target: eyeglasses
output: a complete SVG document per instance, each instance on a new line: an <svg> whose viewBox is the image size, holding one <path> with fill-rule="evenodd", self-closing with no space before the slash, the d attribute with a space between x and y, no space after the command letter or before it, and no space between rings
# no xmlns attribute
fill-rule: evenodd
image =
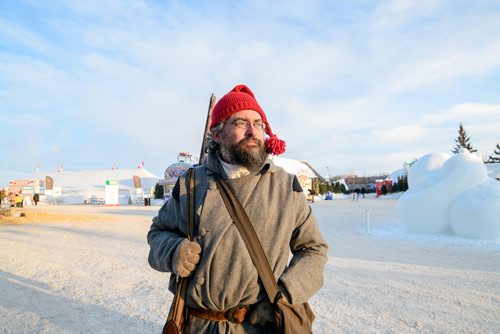
<svg viewBox="0 0 500 334"><path fill-rule="evenodd" d="M230 124L237 128L244 129L250 129L251 125L252 127L258 130L264 130L266 127L265 123L261 122L262 121L255 122L251 122L243 120L236 120L236 121L229 123L224 123L224 125L226 124Z"/></svg>

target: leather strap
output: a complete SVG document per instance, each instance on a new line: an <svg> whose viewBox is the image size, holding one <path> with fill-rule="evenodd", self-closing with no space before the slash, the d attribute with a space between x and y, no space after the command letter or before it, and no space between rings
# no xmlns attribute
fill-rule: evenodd
<svg viewBox="0 0 500 334"><path fill-rule="evenodd" d="M220 175L214 173L214 176L222 197L227 209L243 239L265 289L271 303L275 303L282 296L266 255L249 218L238 199L234 194L229 186Z"/></svg>
<svg viewBox="0 0 500 334"><path fill-rule="evenodd" d="M186 293L187 291L188 278L181 277L178 281L177 289L172 302L166 322L163 329L163 333L166 333L168 328L169 323L175 323L177 325L183 326L183 322L187 317L187 308L185 304ZM187 203L188 207L187 224L187 236L190 241L192 241L194 237L193 233L194 227L195 212L194 207L195 200L194 196L195 190L195 169L191 167L188 171L188 182Z"/></svg>
<svg viewBox="0 0 500 334"><path fill-rule="evenodd" d="M193 241L194 237L194 231L195 209L195 169L191 167L188 171L189 186L188 199L188 211L187 230L188 234L187 236L190 241Z"/></svg>
<svg viewBox="0 0 500 334"><path fill-rule="evenodd" d="M248 310L248 306L238 306L233 308L232 308L225 311L211 310L193 308L189 307L189 314L195 316L205 319L213 321L228 321L238 323L242 323L245 319L246 314Z"/></svg>

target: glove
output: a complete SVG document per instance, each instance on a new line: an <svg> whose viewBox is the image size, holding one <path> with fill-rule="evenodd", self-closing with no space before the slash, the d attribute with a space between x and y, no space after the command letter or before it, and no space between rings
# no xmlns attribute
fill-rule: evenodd
<svg viewBox="0 0 500 334"><path fill-rule="evenodd" d="M172 266L173 272L177 275L181 277L188 277L195 268L198 263L200 259L201 247L198 243L187 240L189 239L184 239L177 247L174 253L173 258Z"/></svg>
<svg viewBox="0 0 500 334"><path fill-rule="evenodd" d="M266 300L257 304L257 305L250 315L248 319L249 323L253 325L265 325L266 323L270 323L274 322L274 312L271 303L267 300Z"/></svg>

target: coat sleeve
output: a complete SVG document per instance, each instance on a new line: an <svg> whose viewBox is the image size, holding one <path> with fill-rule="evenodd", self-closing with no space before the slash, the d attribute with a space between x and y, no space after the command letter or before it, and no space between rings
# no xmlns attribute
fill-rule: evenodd
<svg viewBox="0 0 500 334"><path fill-rule="evenodd" d="M154 269L163 272L172 272L172 257L176 248L183 239L187 238L187 230L185 217L182 202L185 196L176 196L177 198L171 197L162 207L159 211L157 216L153 218L152 224L147 236L148 243L150 247L148 259L150 266ZM179 188L179 180L176 187Z"/></svg>
<svg viewBox="0 0 500 334"><path fill-rule="evenodd" d="M294 192L295 199L297 210L297 223L292 235L290 242L290 248L293 255L289 265L281 276L278 283L285 295L292 304L299 304L307 301L323 286L323 281L324 267L327 261L328 244L323 238L316 220L310 207L304 197L302 193Z"/></svg>

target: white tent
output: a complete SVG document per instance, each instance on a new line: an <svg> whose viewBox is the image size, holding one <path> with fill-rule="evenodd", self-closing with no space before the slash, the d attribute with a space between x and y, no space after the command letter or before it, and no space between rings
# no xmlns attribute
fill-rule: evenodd
<svg viewBox="0 0 500 334"><path fill-rule="evenodd" d="M316 175L312 169L305 163L297 160L281 157L275 156L271 156L272 161L278 166L282 168L289 173L294 174L298 176L300 175L304 175L311 179L316 177Z"/></svg>
<svg viewBox="0 0 500 334"><path fill-rule="evenodd" d="M79 204L83 203L94 204L104 204L106 181L118 181L118 187L119 203L123 204L138 203L142 201L144 193L148 197L151 189L155 186L159 178L144 168L136 169L95 170L73 171L65 171L45 175L53 178L53 192L46 191L48 201L60 202L70 204ZM134 182L134 176L137 176L140 181L140 187L136 188Z"/></svg>
<svg viewBox="0 0 500 334"><path fill-rule="evenodd" d="M282 168L289 173L296 175L301 185L304 190L305 194L308 194L310 189L312 189L312 179L320 177L307 163L292 159L281 157L275 156L271 156L272 161L278 166Z"/></svg>

